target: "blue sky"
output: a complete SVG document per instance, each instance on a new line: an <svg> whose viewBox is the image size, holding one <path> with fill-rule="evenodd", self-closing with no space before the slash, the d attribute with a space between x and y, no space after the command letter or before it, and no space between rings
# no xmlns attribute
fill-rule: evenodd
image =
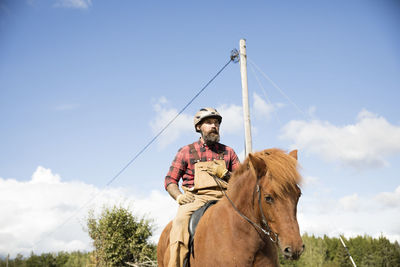
<svg viewBox="0 0 400 267"><path fill-rule="evenodd" d="M374 236L382 233L392 240L400 240L400 124L398 102L400 98L400 4L396 1L308 1L297 2L275 1L253 1L245 5L238 1L169 2L72 0L6 0L0 2L0 122L0 211L5 215L1 221L0 240L13 240L12 246L0 246L0 254L60 249L90 249L89 241L79 224L83 220L87 207L60 228L58 226L95 195L99 193L110 180L202 87L229 59L230 51L238 47L241 37L247 40L249 87L254 150L277 147L287 150L297 148L304 178L303 193L299 209L300 230L307 233L352 236L365 233ZM188 108L166 132L88 206L98 208L101 203L132 203L133 209L155 218L158 228L155 239L165 223L175 215L176 206L163 189L163 180L177 149L199 138L193 130L192 116L199 108L207 106L217 107L224 117L221 129L223 142L242 154L244 141L241 114L241 89L239 64L231 64ZM264 76L269 77L281 90L273 86ZM17 232L29 234L24 240ZM61 229L50 235L51 229Z"/></svg>

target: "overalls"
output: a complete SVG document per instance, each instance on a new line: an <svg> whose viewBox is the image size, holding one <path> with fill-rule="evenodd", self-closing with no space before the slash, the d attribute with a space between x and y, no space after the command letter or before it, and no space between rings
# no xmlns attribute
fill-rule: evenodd
<svg viewBox="0 0 400 267"><path fill-rule="evenodd" d="M168 267L182 267L185 258L188 251L189 236L188 227L190 217L192 213L209 201L220 199L223 195L219 187L212 176L207 173L207 166L213 162L211 161L201 162L193 145L189 145L190 151L195 160L194 187L192 188L182 187L185 193L194 195L195 199L193 202L179 206L176 217L173 221L170 233L170 258ZM223 154L220 152L218 162L226 166L225 160L223 160ZM220 183L225 190L227 187L227 182L221 180Z"/></svg>

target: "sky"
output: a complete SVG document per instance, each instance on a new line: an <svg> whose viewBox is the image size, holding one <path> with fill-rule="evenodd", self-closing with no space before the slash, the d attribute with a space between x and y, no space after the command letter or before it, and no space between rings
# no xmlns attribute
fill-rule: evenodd
<svg viewBox="0 0 400 267"><path fill-rule="evenodd" d="M400 3L393 0L313 1L253 1L245 4L241 1L131 1L63 0L0 0L0 215L0 256L60 251L92 250L91 241L84 227L89 208L98 214L103 207L118 205L128 208L135 214L154 220L154 235L151 240L156 242L164 226L175 216L177 205L164 189L164 178L178 149L198 139L199 135L194 131L193 116L201 107L215 107L222 115L221 142L232 147L243 161L244 153L244 136L242 108L242 93L239 64L231 63L144 152L120 174L116 176L178 113L229 60L231 50L239 47L239 39L245 38L247 46L249 99L254 151L275 147L288 151L298 149L303 194L298 205L298 219L301 232L319 236L348 237L367 234L374 237L385 236L393 242L400 241L400 113L398 105L400 94Z"/></svg>

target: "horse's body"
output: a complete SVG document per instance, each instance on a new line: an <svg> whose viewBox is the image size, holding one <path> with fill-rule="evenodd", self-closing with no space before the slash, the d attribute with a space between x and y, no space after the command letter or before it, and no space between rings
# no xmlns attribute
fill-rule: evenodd
<svg viewBox="0 0 400 267"><path fill-rule="evenodd" d="M297 151L292 151L289 155L277 149L270 149L250 155L234 174L229 183L227 194L235 206L225 197L216 204L208 209L198 224L194 240L194 254L190 258L191 267L202 266L279 266L278 257L278 247L286 257L292 259L297 259L303 251L304 247L300 234L296 216L298 199L301 193L299 188L300 176L297 171ZM159 266L167 266L169 259L169 232L172 224L170 222L160 236L157 253ZM253 224L240 215L234 206L246 217L253 222ZM267 223L263 223L264 216Z"/></svg>

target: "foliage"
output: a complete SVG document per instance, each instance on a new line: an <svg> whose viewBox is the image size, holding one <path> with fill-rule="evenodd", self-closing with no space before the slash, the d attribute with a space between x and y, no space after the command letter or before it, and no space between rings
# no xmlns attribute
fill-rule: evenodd
<svg viewBox="0 0 400 267"><path fill-rule="evenodd" d="M156 258L156 246L148 241L152 234L152 227L149 220L143 218L139 219L132 215L130 211L122 207L113 206L112 208L103 208L100 217L96 218L91 210L87 220L87 226L89 235L93 240L93 244L95 249L94 253L97 266L126 266L126 262L135 263L139 263L150 259L153 260Z"/></svg>
<svg viewBox="0 0 400 267"><path fill-rule="evenodd" d="M352 266L347 253L344 249L338 238L320 237L310 236L304 233L303 240L307 248L298 261L294 261L284 260L280 254L280 262L283 267L307 267L311 266L320 267L333 267ZM400 246L398 242L391 243L388 239L382 236L378 238L374 238L367 236L359 236L344 240L357 266L400 267ZM115 265L110 264L101 266L101 262L96 262L95 252L78 252L69 253L65 252L51 253L44 253L36 256L33 252L29 257L25 258L19 253L14 259L10 259L8 266L13 267L43 266L44 267L77 267L112 266L127 266L127 264ZM6 267L6 258L0 258L0 267ZM150 265L136 264L136 266L148 266ZM155 254L150 258L154 260ZM136 221L137 224L142 221Z"/></svg>
<svg viewBox="0 0 400 267"><path fill-rule="evenodd" d="M90 266L90 253L82 252L70 252L48 253L44 253L40 255L36 255L32 252L28 258L24 258L21 254L17 254L17 255L14 259L10 259L8 266L11 267L35 267L39 266L44 267L84 267ZM7 267L6 259L0 259L0 267Z"/></svg>
<svg viewBox="0 0 400 267"><path fill-rule="evenodd" d="M305 233L302 237L306 248L305 251L298 261L293 261L285 260L281 254L279 257L281 266L302 267L308 266L325 267L353 267L348 254L338 238L321 237L309 236ZM400 267L400 247L398 242L392 243L386 238L382 236L377 239L367 236L357 236L357 237L344 240L351 256L357 265L358 266L363 266Z"/></svg>

